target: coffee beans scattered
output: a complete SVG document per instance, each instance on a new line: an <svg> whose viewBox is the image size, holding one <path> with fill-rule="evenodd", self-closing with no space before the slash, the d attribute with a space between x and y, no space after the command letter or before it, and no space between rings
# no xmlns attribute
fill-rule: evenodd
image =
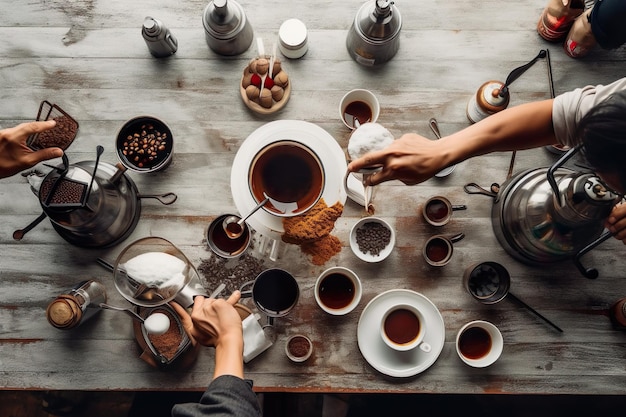
<svg viewBox="0 0 626 417"><path fill-rule="evenodd" d="M380 255L380 252L387 247L391 240L391 230L382 224L377 222L366 222L356 230L356 241L360 251L365 254L369 252L374 256Z"/></svg>
<svg viewBox="0 0 626 417"><path fill-rule="evenodd" d="M254 257L245 253L238 258L234 259L227 259L216 256L202 260L198 268L201 275L201 281L204 287L210 292L214 290L221 282L227 286L222 294L227 295L238 289L246 282L254 280L265 268L263 260Z"/></svg>
<svg viewBox="0 0 626 417"><path fill-rule="evenodd" d="M139 168L150 168L155 166L167 157L171 148L169 141L171 140L166 132L162 132L158 130L151 124L142 124L135 133L128 134L121 144L120 151L126 157L127 161Z"/></svg>
<svg viewBox="0 0 626 417"><path fill-rule="evenodd" d="M74 120L67 116L59 116L52 119L56 121L56 125L51 129L41 132L35 136L33 140L30 144L30 147L34 149L40 149L52 147L58 147L64 150L68 148L75 138L78 130L78 125Z"/></svg>

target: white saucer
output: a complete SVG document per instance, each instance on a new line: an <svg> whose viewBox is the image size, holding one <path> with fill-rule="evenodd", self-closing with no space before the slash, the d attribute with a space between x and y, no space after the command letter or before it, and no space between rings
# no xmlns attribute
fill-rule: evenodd
<svg viewBox="0 0 626 417"><path fill-rule="evenodd" d="M282 140L290 140L303 144L315 152L324 166L325 178L325 184L322 196L328 206L332 206L337 202L344 204L347 197L343 184L347 166L345 155L338 143L330 134L320 127L308 122L296 120L280 120L267 123L254 131L243 142L234 159L231 171L231 190L235 204L239 213L248 213L257 204L250 191L248 184L248 174L250 165L257 152L267 145ZM275 216L263 210L259 210L246 221L252 228L262 234L278 239L284 232L281 217Z"/></svg>
<svg viewBox="0 0 626 417"><path fill-rule="evenodd" d="M411 290L398 289L387 291L377 296L369 302L363 311L359 320L357 331L357 339L359 348L363 356L370 365L383 374L394 377L410 377L422 372L431 366L438 358L443 348L445 340L445 327L443 319L437 307L427 298L421 294ZM397 351L386 345L380 334L381 321L384 314L390 307L398 304L408 304L417 307L422 313L426 322L427 330L424 341L430 344L432 349L427 353L418 348L404 352Z"/></svg>

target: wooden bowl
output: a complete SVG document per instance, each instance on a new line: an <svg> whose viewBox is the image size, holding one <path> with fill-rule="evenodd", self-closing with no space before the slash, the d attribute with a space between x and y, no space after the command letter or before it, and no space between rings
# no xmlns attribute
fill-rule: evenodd
<svg viewBox="0 0 626 417"><path fill-rule="evenodd" d="M253 111L259 114L265 115L272 114L282 109L286 104L289 99L291 91L291 78L289 78L289 82L287 86L284 90L284 94L282 99L276 103L275 100L270 108L266 108L252 100L248 99L245 89L242 86L243 79L248 68L247 66L243 72L242 77L240 83L240 93L243 101L246 106Z"/></svg>

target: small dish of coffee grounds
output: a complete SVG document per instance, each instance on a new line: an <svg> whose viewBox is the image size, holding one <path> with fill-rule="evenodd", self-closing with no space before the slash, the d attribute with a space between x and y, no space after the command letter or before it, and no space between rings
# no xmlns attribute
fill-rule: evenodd
<svg viewBox="0 0 626 417"><path fill-rule="evenodd" d="M313 346L311 340L307 337L303 335L294 335L289 338L286 343L285 350L286 354L291 361L299 363L306 361L311 355L313 350Z"/></svg>
<svg viewBox="0 0 626 417"><path fill-rule="evenodd" d="M384 220L376 217L367 217L358 221L352 228L350 234L350 245L353 252L359 259L368 262L379 262L387 258L393 250L395 243L395 233L392 227Z"/></svg>

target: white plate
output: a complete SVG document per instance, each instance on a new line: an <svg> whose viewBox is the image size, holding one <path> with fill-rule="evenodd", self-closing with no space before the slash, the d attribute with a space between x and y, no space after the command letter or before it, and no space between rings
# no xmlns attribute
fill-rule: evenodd
<svg viewBox="0 0 626 417"><path fill-rule="evenodd" d="M242 144L234 159L231 171L231 190L235 204L239 213L247 213L257 205L248 185L248 174L250 165L255 155L264 147L272 143L283 140L290 140L303 144L315 152L324 166L325 178L325 183L322 197L328 206L332 206L337 202L344 204L347 196L343 186L343 181L347 168L347 164L344 152L337 142L330 134L320 127L308 122L296 120L281 120L268 123L260 127L249 135ZM253 229L277 240L284 232L281 217L272 215L263 210L259 210L246 221Z"/></svg>
<svg viewBox="0 0 626 417"><path fill-rule="evenodd" d="M363 356L370 365L383 374L394 377L410 377L422 372L429 368L438 358L443 348L445 340L445 327L443 319L437 307L427 298L421 294L411 290L397 289L387 291L377 296L369 302L363 311L359 320L357 331L358 346ZM408 304L417 307L422 313L426 322L427 330L424 341L431 345L431 351L427 353L418 348L404 352L399 352L386 345L380 334L381 321L385 312L391 307L399 304Z"/></svg>

